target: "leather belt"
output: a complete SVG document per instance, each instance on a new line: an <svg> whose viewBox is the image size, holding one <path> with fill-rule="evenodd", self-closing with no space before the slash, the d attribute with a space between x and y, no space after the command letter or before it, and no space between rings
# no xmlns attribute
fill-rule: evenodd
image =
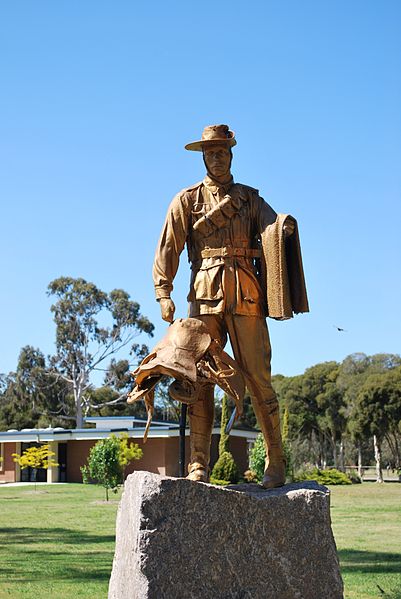
<svg viewBox="0 0 401 599"><path fill-rule="evenodd" d="M223 258L240 257L253 258L257 258L261 257L261 250L257 249L243 248L239 247L234 247L226 246L228 247L216 248L206 248L201 251L201 258L216 258L218 257Z"/></svg>

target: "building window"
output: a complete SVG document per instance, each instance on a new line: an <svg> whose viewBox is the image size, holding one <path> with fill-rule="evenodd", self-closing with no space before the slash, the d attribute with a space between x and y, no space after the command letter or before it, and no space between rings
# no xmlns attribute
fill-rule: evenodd
<svg viewBox="0 0 401 599"><path fill-rule="evenodd" d="M4 472L4 443L0 443L0 472Z"/></svg>

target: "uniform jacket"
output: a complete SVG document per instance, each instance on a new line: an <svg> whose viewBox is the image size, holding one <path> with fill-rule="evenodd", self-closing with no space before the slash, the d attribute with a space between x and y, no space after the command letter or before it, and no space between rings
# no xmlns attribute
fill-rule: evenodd
<svg viewBox="0 0 401 599"><path fill-rule="evenodd" d="M290 252L296 256L293 266L287 269L286 242L282 234L283 217L278 215L259 195L258 190L242 184L231 182L224 186L218 186L207 176L203 181L178 193L170 204L155 255L153 277L157 299L170 297L181 254L186 244L191 269L190 290L188 296L190 317L205 314L229 313L250 316L271 316L275 318L289 318L295 312L308 311L300 251ZM207 218L208 212L211 216L225 201L230 208L229 216L220 215L214 225ZM295 291L296 300L299 305L294 305L291 296ZM294 244L299 247L297 232ZM273 306L273 312L267 307L271 302Z"/></svg>

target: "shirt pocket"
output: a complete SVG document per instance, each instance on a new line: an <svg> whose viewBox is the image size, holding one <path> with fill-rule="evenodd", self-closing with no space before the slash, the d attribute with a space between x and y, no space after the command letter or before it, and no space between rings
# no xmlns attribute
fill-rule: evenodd
<svg viewBox="0 0 401 599"><path fill-rule="evenodd" d="M218 300L223 298L222 279L222 269L223 267L220 263L219 265L207 266L202 266L196 275L193 286L194 287L195 297L198 300L210 300L208 301Z"/></svg>
<svg viewBox="0 0 401 599"><path fill-rule="evenodd" d="M247 269L239 267L237 273L237 305L263 305L263 296L260 285L254 273Z"/></svg>

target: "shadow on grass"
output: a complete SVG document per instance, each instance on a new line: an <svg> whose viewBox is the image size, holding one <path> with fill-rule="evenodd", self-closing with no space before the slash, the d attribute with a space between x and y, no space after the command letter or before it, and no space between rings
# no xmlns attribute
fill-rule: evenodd
<svg viewBox="0 0 401 599"><path fill-rule="evenodd" d="M110 580L112 565L111 560L102 566L95 566L87 563L84 567L68 565L64 564L58 568L52 567L52 563L47 569L46 573L26 567L17 573L15 569L2 569L2 574L0 581L6 581L13 584L22 584L28 581L32 583L44 581L48 583L52 581L68 581L74 583L81 581L94 582L102 582Z"/></svg>
<svg viewBox="0 0 401 599"><path fill-rule="evenodd" d="M107 581L110 576L113 554L114 535L98 535L79 530L72 530L64 528L11 527L0 529L1 580L16 583L22 583L28 580L32 582L44 580L68 580L72 582L83 581Z"/></svg>
<svg viewBox="0 0 401 599"><path fill-rule="evenodd" d="M101 535L91 534L85 531L60 528L14 527L9 527L5 528L0 528L0 546L20 544L27 544L31 545L36 543L40 544L47 543L59 543L76 545L82 543L86 544L91 543L95 544L102 543L111 543L115 541L115 535Z"/></svg>
<svg viewBox="0 0 401 599"><path fill-rule="evenodd" d="M401 553L390 553L366 551L361 551L349 549L338 550L341 570L343 574L356 572L381 574L384 573L401 573Z"/></svg>

